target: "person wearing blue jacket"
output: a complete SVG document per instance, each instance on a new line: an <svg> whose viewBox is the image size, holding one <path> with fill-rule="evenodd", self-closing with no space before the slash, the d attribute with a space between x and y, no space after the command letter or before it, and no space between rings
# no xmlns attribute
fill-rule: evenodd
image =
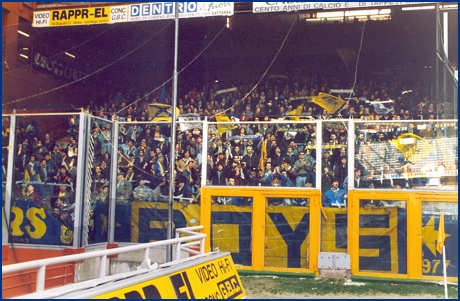
<svg viewBox="0 0 460 301"><path fill-rule="evenodd" d="M347 191L343 189L339 188L339 181L337 178L333 178L332 181L331 187L325 194L323 198L322 204L324 207L337 206L344 206L346 205L345 201L347 198Z"/></svg>

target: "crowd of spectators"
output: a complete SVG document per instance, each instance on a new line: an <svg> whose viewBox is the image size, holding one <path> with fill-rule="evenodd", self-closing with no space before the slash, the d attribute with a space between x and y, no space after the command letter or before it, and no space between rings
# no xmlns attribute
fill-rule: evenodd
<svg viewBox="0 0 460 301"><path fill-rule="evenodd" d="M418 129L415 125L418 120L452 119L453 113L450 103L434 102L420 93L422 85L406 86L400 81L380 81L358 82L353 93L336 95L346 100L345 105L333 115L310 100L319 93L344 87L339 80L318 80L316 85L275 79L250 90L254 85L229 85L238 91L219 94L220 87L215 83L179 89L178 105L181 114L196 114L211 121L215 115L222 112L231 118L234 129L221 135L216 124L211 124L207 134L199 128L181 129L179 124L176 133L176 145L170 145L171 123L150 123L148 105L158 103L171 104L171 93L140 93L132 90L125 93L117 92L92 101L85 109L93 115L90 140L93 147L92 168L91 204L108 203L111 173L117 173L116 204L128 204L133 201L168 201L169 181L173 180L175 184L174 199L199 204L201 183L204 176L207 186L271 186L316 188L316 158L321 158L320 183L324 205L344 204L348 185L348 134L355 135L355 188L402 188L419 187L428 183L424 178L387 179L382 174L409 171L413 164L406 158L398 158L400 170L395 171L388 154L397 153L388 140L397 138L401 133L415 133L427 138L455 136L451 129L438 127ZM74 115L68 121L69 144L62 149L51 138L50 133L41 134L29 124L16 127L15 181L21 182L23 199L31 199L57 216L69 211L69 217L60 218L71 224L77 169L79 119ZM400 124L389 127L371 128L362 123L350 132L343 121L348 118L363 120L414 120L405 127ZM269 123L273 120L294 120L297 106L302 106L301 120L331 120L321 129L316 129L316 123ZM213 199L216 204L250 205L251 200L246 198L224 198ZM118 150L112 151L113 123L106 122L115 118L128 123L119 123ZM273 199L268 202L273 205L306 205L305 199ZM322 130L323 146L316 145L317 130ZM378 153L377 161L369 165L369 152ZM117 170L110 170L111 158L117 156ZM169 174L171 163L176 167L172 178ZM203 146L203 137L208 134L208 144ZM434 168L446 168L440 161ZM206 162L202 162L203 151L207 154ZM176 157L170 159L171 147ZM200 172L205 164L205 175Z"/></svg>

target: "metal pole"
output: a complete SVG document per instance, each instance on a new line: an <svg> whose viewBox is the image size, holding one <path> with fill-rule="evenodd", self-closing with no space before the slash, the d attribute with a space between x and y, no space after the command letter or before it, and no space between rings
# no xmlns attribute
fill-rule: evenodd
<svg viewBox="0 0 460 301"><path fill-rule="evenodd" d="M208 132L208 127L207 116L205 116L205 118L203 122L202 141L202 150L201 157L202 155L201 165L202 163L201 171L202 175L201 182L201 187L205 187L207 185L207 181L206 180L208 175L207 174L207 158Z"/></svg>
<svg viewBox="0 0 460 301"><path fill-rule="evenodd" d="M110 172L111 170L109 182L110 184L108 208L108 213L109 217L108 221L107 242L109 243L113 243L115 238L115 223L116 201L117 175L118 175L118 148L119 126L118 118L114 118L112 126L112 149Z"/></svg>
<svg viewBox="0 0 460 301"><path fill-rule="evenodd" d="M444 283L445 295L445 299L448 299L448 291L447 280L446 263L446 255L445 246L444 243L442 248L443 254L443 277Z"/></svg>
<svg viewBox="0 0 460 301"><path fill-rule="evenodd" d="M168 220L167 239L172 239L173 221L173 209L174 194L175 186L174 188L175 155L176 133L176 117L177 95L178 88L177 87L177 70L178 44L179 22L179 11L178 7L179 3L175 1L175 37L174 60L173 83L173 99L171 111L172 120L171 133L170 161L169 172L169 193L168 216ZM172 261L172 245L168 245L166 251L166 262Z"/></svg>
<svg viewBox="0 0 460 301"><path fill-rule="evenodd" d="M11 209L13 202L13 197L14 168L13 170L15 159L19 160L17 153L15 153L16 148L15 146L23 142L18 140L15 145L16 133L16 123L17 121L16 110L13 110L13 113L10 117L10 129L8 149L7 168L6 175L5 198L3 222L2 233L2 244L4 245L8 243L9 234L10 229Z"/></svg>
<svg viewBox="0 0 460 301"><path fill-rule="evenodd" d="M441 103L440 93L439 86L439 35L439 24L440 20L439 15L439 3L436 3L436 15L435 19L436 27L435 25L436 31L436 43L435 48L436 46L435 61L436 65L435 66L435 72L436 70L435 78L436 86L435 90L436 92L436 96L438 104ZM445 111L445 102L443 102L444 108L444 113Z"/></svg>
<svg viewBox="0 0 460 301"><path fill-rule="evenodd" d="M74 185L75 191L75 198L74 200L76 205L74 214L75 214L74 228L73 235L73 247L76 248L81 247L83 213L84 195L82 187L84 187L85 181L84 177L85 173L83 172L78 172ZM79 170L83 171L87 168L84 163L86 161L87 147L86 149L87 143L88 132L87 123L87 115L83 111L79 113L79 128L78 137L74 137L79 140L78 141L77 161L76 165Z"/></svg>
<svg viewBox="0 0 460 301"><path fill-rule="evenodd" d="M443 72L443 92L445 107L447 103L448 102L452 102L452 100L451 99L447 99L448 95L447 80L448 76L447 72L448 60L448 22L447 24L448 18L448 12L444 12L443 15L443 24L442 28L443 32L443 66L442 64Z"/></svg>

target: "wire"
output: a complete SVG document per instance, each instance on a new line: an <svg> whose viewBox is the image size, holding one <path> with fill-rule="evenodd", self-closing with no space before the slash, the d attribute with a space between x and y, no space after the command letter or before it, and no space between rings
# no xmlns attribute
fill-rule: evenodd
<svg viewBox="0 0 460 301"><path fill-rule="evenodd" d="M10 104L15 103L28 99L61 89L86 79L106 69L111 66L130 55L131 54L139 49L155 37L164 30L170 25L174 23L171 21L154 35L127 53L111 63L97 70L78 79L74 81L57 87L46 91L29 96L25 97L12 101L2 104L2 106L8 105Z"/></svg>
<svg viewBox="0 0 460 301"><path fill-rule="evenodd" d="M81 43L61 52L60 52L48 57L48 58L52 58L59 55L72 50L81 46L104 34L113 28L115 28L113 26L111 27L97 35ZM3 75L5 75L11 72L29 67L33 65L35 63L29 63L29 64L4 72Z"/></svg>
<svg viewBox="0 0 460 301"><path fill-rule="evenodd" d="M277 52L275 56L259 80L254 86L242 99L238 100L230 107L224 110L223 111L210 116L211 118L216 116L217 115L223 114L232 108L233 108L241 103L243 103L247 98L257 87L266 75L278 57L286 42L291 32L296 20L298 20L299 13L297 13L297 18L294 18L289 30L286 35Z"/></svg>
<svg viewBox="0 0 460 301"><path fill-rule="evenodd" d="M225 24L222 28L214 37L204 48L204 49L197 54L190 62L179 71L178 70L178 75L181 73L189 66L200 57L203 52L209 48L209 47L216 39L222 32L226 27L226 25ZM167 80L165 81L161 84L148 93L144 95L130 104L131 105L135 104L142 100L147 98L153 93L163 86L164 85L170 82L173 78L172 76ZM126 108L123 108L116 112L116 114L118 114L123 110Z"/></svg>
<svg viewBox="0 0 460 301"><path fill-rule="evenodd" d="M363 41L364 36L365 26L367 21L364 21L362 30L361 35L360 44L356 60L355 68L353 85L348 98L348 102L349 102L354 92L355 86L356 86L358 70L360 54L361 54ZM345 105L338 113L339 119L343 121L342 122L347 132L348 132L348 128L342 117L340 113L345 107Z"/></svg>
<svg viewBox="0 0 460 301"><path fill-rule="evenodd" d="M354 80L353 84L352 89L348 98L350 99L354 91L356 85L357 79L358 70L359 60L362 49L363 40L365 27L367 21L364 21L363 27L362 30L360 43L359 50L357 56L355 68Z"/></svg>

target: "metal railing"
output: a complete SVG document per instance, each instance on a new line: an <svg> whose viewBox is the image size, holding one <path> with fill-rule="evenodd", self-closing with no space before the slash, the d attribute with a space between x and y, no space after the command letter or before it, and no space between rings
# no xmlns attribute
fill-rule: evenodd
<svg viewBox="0 0 460 301"><path fill-rule="evenodd" d="M48 266L85 260L99 257L99 275L96 279L106 277L107 260L108 256L120 254L135 251L144 250L144 259L141 265L142 268L146 268L152 270L158 267L168 266L180 263L180 262L189 260L188 258L180 259L180 252L183 251L195 255L204 255L204 246L206 235L195 231L203 228L203 226L193 226L195 227L180 228L176 229L176 237L172 239L112 249L89 252L90 253L77 254L38 260L8 265L2 267L2 275L25 271L33 269L37 269L36 288L36 292L40 292L44 291L45 285L45 277L47 265ZM151 265L149 255L151 247L175 245L175 260L159 266L155 264ZM198 250L190 248L193 246L200 249ZM185 234L189 236L180 237L181 234Z"/></svg>

